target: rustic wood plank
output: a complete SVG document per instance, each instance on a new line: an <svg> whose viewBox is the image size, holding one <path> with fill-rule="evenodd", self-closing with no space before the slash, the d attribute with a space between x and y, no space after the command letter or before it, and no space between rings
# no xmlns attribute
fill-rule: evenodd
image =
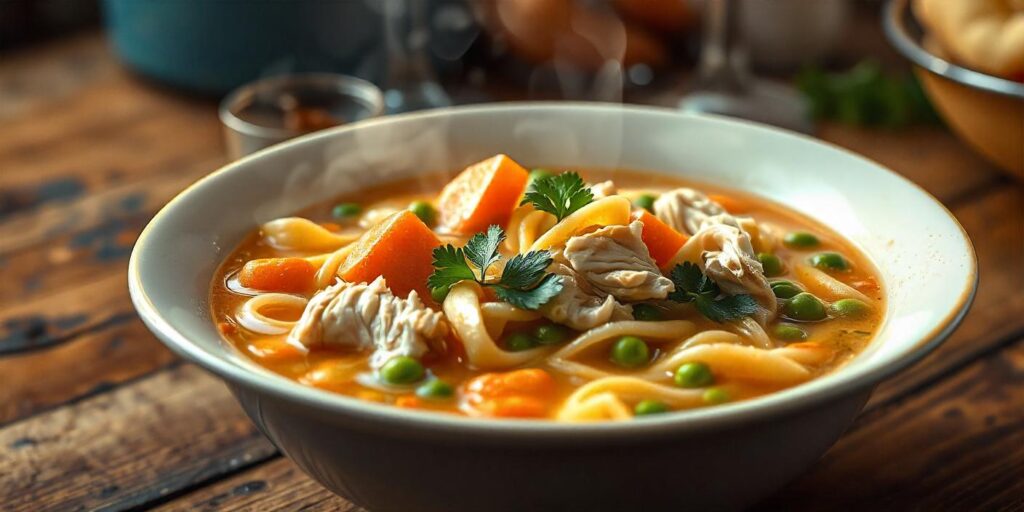
<svg viewBox="0 0 1024 512"><path fill-rule="evenodd" d="M3 377L4 386L0 386L0 426L70 400L105 392L120 383L140 377L177 360L175 356L152 336L139 319L132 319L76 337L67 343L45 351L39 351L0 358L0 373Z"/></svg>
<svg viewBox="0 0 1024 512"><path fill-rule="evenodd" d="M1018 343L996 354L978 361L928 390L861 419L855 429L846 435L810 473L761 506L765 510L1020 510L1024 505L1024 388L1024 343Z"/></svg>
<svg viewBox="0 0 1024 512"><path fill-rule="evenodd" d="M999 172L961 143L946 128L931 126L915 126L897 130L886 130L881 134L877 128L861 128L831 123L824 123L818 135L820 138L865 156L907 177L944 202L954 200L966 193L978 190L1002 179Z"/></svg>
<svg viewBox="0 0 1024 512"><path fill-rule="evenodd" d="M40 511L102 508L120 510L154 501L211 477L229 472L270 456L275 451L245 416L223 385L194 366L185 365L155 375L128 386L15 423L0 430L0 500L8 510Z"/></svg>
<svg viewBox="0 0 1024 512"><path fill-rule="evenodd" d="M868 406L870 408L935 377L987 350L992 349L993 345L1024 334L1024 226L1024 185L1007 185L978 200L953 210L974 243L978 258L980 283L975 302L960 328L934 353L909 371L903 373L877 390Z"/></svg>
<svg viewBox="0 0 1024 512"><path fill-rule="evenodd" d="M232 511L259 510L285 510L359 512L365 510L332 493L307 476L289 459L279 457L233 477L199 489L194 492L164 504L155 510Z"/></svg>

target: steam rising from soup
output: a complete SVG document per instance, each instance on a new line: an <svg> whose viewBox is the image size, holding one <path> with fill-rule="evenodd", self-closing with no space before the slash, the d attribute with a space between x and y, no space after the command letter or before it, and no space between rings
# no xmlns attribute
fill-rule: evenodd
<svg viewBox="0 0 1024 512"><path fill-rule="evenodd" d="M525 169L509 157L499 155L464 169L440 190L427 190L422 183L444 183L442 178L394 182L260 226L223 264L210 290L213 312L227 340L256 362L302 384L394 406L478 417L551 419L562 421L623 420L743 400L793 386L835 370L864 348L880 325L884 297L872 264L848 242L815 222L775 204L736 191L711 189L662 176L623 171Z"/></svg>

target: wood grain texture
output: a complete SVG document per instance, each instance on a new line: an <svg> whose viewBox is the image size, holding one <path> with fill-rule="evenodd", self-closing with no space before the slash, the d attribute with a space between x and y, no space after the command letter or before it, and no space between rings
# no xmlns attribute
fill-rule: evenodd
<svg viewBox="0 0 1024 512"><path fill-rule="evenodd" d="M152 336L139 319L132 318L75 338L67 343L45 351L38 351L0 358L0 373L4 384L0 388L0 425L34 414L45 408L65 403L70 400L102 393L121 383L141 376L166 366L176 360L175 356Z"/></svg>
<svg viewBox="0 0 1024 512"><path fill-rule="evenodd" d="M1001 352L978 361L926 391L861 418L856 427L841 440L809 474L762 505L762 510L899 510L903 511L972 510L1024 510L1024 343L1018 343Z"/></svg>
<svg viewBox="0 0 1024 512"><path fill-rule="evenodd" d="M37 511L105 508L118 511L157 500L212 477L238 469L273 454L274 450L245 416L222 384L193 366L186 365L158 373L134 384L12 424L0 431L0 499L7 510Z"/></svg>

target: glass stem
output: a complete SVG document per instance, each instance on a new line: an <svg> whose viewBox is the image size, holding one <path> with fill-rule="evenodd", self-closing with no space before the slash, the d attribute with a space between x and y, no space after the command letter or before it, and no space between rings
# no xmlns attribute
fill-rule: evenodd
<svg viewBox="0 0 1024 512"><path fill-rule="evenodd" d="M700 79L707 87L740 93L745 89L749 78L748 57L742 38L739 22L739 10L741 2L737 0L706 0L703 20L704 32L700 64Z"/></svg>

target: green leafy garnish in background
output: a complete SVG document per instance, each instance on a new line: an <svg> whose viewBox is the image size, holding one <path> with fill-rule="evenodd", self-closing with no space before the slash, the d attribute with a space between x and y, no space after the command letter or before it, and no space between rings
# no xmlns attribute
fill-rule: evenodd
<svg viewBox="0 0 1024 512"><path fill-rule="evenodd" d="M866 59L845 72L828 73L817 67L807 67L797 76L796 85L807 97L811 105L812 115L817 119L833 120L849 125L901 127L917 124L936 124L941 122L913 75L891 76L884 74L878 62Z"/></svg>
<svg viewBox="0 0 1024 512"><path fill-rule="evenodd" d="M562 174L540 178L533 181L530 188L525 194L521 205L532 204L538 210L554 214L559 221L593 201L593 193L579 175L574 172L567 172Z"/></svg>
<svg viewBox="0 0 1024 512"><path fill-rule="evenodd" d="M757 311L758 305L755 299L749 295L745 294L732 295L718 298L721 292L718 286L704 274L696 264L685 262L680 265L676 265L671 272L670 277L675 286L675 290L668 295L668 299L682 303L694 303L698 311L706 317L716 322L721 323L753 314Z"/></svg>
<svg viewBox="0 0 1024 512"><path fill-rule="evenodd" d="M469 280L494 289L499 299L520 308L531 310L536 310L561 292L562 286L561 276L545 272L553 259L548 251L532 251L514 256L505 266L498 280L488 278L487 269L501 259L498 249L506 234L500 227L492 225L483 233L478 233L469 240L464 248L457 248L450 244L436 248L433 253L434 272L428 277L427 285L432 290L442 290L434 296L443 296L455 284L461 281Z"/></svg>

